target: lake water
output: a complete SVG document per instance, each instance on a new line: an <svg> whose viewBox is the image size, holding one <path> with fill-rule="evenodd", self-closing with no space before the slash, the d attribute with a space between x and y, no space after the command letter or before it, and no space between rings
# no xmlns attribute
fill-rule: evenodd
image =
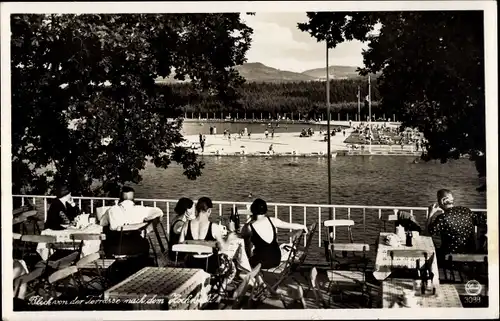
<svg viewBox="0 0 500 321"><path fill-rule="evenodd" d="M195 180L189 180L182 174L183 170L181 166L173 165L166 170L157 168L150 163L143 172L143 180L137 188L137 198L162 198L175 199L185 196L196 198L209 195L213 200L226 201L248 201L248 193L252 193L254 197L260 197L270 202L326 204L328 199L327 184L327 158L273 158L269 159L254 157L237 158L233 157L204 157L205 166L202 176ZM413 164L414 157L391 156L340 156L332 160L332 203L340 205L407 206L427 206L435 201L435 194L438 189L447 188L452 190L458 203L467 206L478 208L486 208L486 195L475 190L480 184L473 163L465 159L457 160L444 164L433 162Z"/></svg>
<svg viewBox="0 0 500 321"><path fill-rule="evenodd" d="M202 176L195 180L190 180L185 177L181 166L173 165L166 170L157 168L149 163L143 173L143 180L136 188L136 198L150 198L177 199L181 197L189 197L195 200L205 195L216 201L247 202L251 200L248 196L251 192L254 198L260 197L269 202L309 204L328 204L327 181L327 158L273 158L269 159L254 157L206 157L200 158L206 163ZM332 203L338 205L393 206L426 207L436 200L436 190L443 188L451 189L454 193L457 204L473 208L486 208L486 193L480 193L475 190L480 184L474 164L466 159L454 160L444 164L435 161L413 164L414 157L394 156L340 156L332 160ZM364 213L360 209L350 211L350 218L355 220L357 226L352 230L359 239L376 239L380 226L377 210L368 210ZM216 126L218 134L230 128L233 133L246 127L252 132L263 132L267 125L234 123L208 123L201 126L197 123L186 123L184 127L185 134L209 133L209 126ZM306 209L307 224L318 220L318 208ZM292 213L293 222L303 222L304 208L293 208ZM299 131L305 127L312 127L318 131L319 126L300 124L287 125L289 131ZM289 220L289 207L280 207L277 215L284 220ZM347 218L348 214L346 209L336 211L336 218ZM415 213L419 222L423 224L425 212ZM321 214L321 221L328 219L328 212L324 209ZM232 206L224 206L223 215L228 216ZM286 130L286 125L282 124L277 130ZM269 215L275 215L274 208L270 208Z"/></svg>

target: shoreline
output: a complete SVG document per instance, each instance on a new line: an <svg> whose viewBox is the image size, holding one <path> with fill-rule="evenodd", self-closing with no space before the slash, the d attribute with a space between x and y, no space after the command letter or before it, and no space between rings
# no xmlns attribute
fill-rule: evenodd
<svg viewBox="0 0 500 321"><path fill-rule="evenodd" d="M323 139L325 137L317 132L312 136L308 137L300 137L300 133L294 132L288 133L277 133L272 138L270 134L267 138L263 133L252 134L250 138L233 134L230 139L222 134L210 135L205 135L206 139L204 151L202 152L199 140L199 135L189 135L183 137L187 140L183 145L195 152L198 156L217 157L265 157L269 158L276 157L326 157L327 144ZM415 151L412 145L405 145L402 150L399 146L379 145L365 146L363 150L353 150L349 147L351 144L343 143L350 135L353 129L348 127L345 131L345 136L341 133L331 137L330 145L332 158L339 156L405 156L418 157L422 153Z"/></svg>

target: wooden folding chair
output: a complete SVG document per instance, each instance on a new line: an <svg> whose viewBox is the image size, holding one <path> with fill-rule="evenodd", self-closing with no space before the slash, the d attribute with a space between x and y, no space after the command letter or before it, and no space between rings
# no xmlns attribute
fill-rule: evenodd
<svg viewBox="0 0 500 321"><path fill-rule="evenodd" d="M18 216L13 218L12 222L13 232L18 232L21 234L28 234L27 231L26 222L27 224L27 218L21 215Z"/></svg>
<svg viewBox="0 0 500 321"><path fill-rule="evenodd" d="M469 280L475 280L481 283L487 283L488 277L488 255L484 254L449 254L445 256L446 264L443 268L445 279L448 281L456 282L456 277L455 272L457 272L460 279L460 283L464 283ZM450 278L448 278L448 273L450 274Z"/></svg>
<svg viewBox="0 0 500 321"><path fill-rule="evenodd" d="M243 280L233 293L232 298L233 303L232 305L232 309L238 309L241 307L243 298L244 298L251 284L249 283L253 283L252 290L250 294L251 299L256 289L255 282L256 284L256 277L259 273L261 268L261 264L259 264L254 268L253 268L251 272L244 277ZM250 304L250 299L249 302Z"/></svg>
<svg viewBox="0 0 500 321"><path fill-rule="evenodd" d="M280 285L291 276L293 271L292 266L296 260L297 254L297 249L303 236L305 231L301 230L302 231L295 232L292 237L292 245L290 248L288 259L285 261L280 263L277 267L268 269L263 269L259 272L260 280L264 281L259 287L259 288L252 297L253 304L258 304L259 302L263 302L266 298L270 296L279 297L283 304L286 304L283 298L277 291ZM276 275L276 279L272 282L266 281L263 272Z"/></svg>
<svg viewBox="0 0 500 321"><path fill-rule="evenodd" d="M134 231L142 234L150 244L150 248L153 248L154 252L154 245L151 241L147 234L146 230L149 224L150 223L146 222L141 223L124 225L119 228L119 245L118 254L113 254L113 258L117 260L123 260L134 257L138 257L144 254L140 253L134 255L130 255L122 254L122 248L124 235L130 232ZM155 254L155 263L157 263L156 251Z"/></svg>
<svg viewBox="0 0 500 321"><path fill-rule="evenodd" d="M306 240L306 243L304 247L299 247L297 251L297 255L296 260L292 262L292 273L297 272L306 280L308 279L303 270L301 269L306 259L314 237L318 227L317 221L308 227L308 232ZM296 280L294 276L291 277L299 284L301 283L297 280Z"/></svg>
<svg viewBox="0 0 500 321"><path fill-rule="evenodd" d="M43 287L42 283L40 279L43 274L45 269L42 267L38 267L29 273L22 275L13 280L14 286L14 298L17 298L19 296L19 292L23 284L27 284L28 287L26 292L26 296L31 296L37 294L39 288Z"/></svg>
<svg viewBox="0 0 500 321"><path fill-rule="evenodd" d="M48 278L48 282L50 286L50 293L53 298L59 298L63 297L74 298L80 294L79 283L76 276L78 274L78 270L77 266L72 265L58 270L52 273ZM71 288L71 280L73 286ZM62 284L62 288L58 287Z"/></svg>
<svg viewBox="0 0 500 321"><path fill-rule="evenodd" d="M334 289L338 289L342 300L342 297L344 292L342 288L361 288L361 293L363 297L367 294L366 279L366 274L368 263L367 254L370 248L369 244L359 243L354 243L351 229L355 222L351 220L329 220L324 222L325 227L347 227L350 243L336 243L335 240L329 244L330 269L327 272L329 283L328 289L329 293ZM335 254L341 252L341 258ZM361 257L357 256L357 253L362 253ZM357 267L354 271L350 267ZM368 295L368 302L370 302L370 296ZM353 253L350 258L348 253ZM361 264L361 271L358 270Z"/></svg>
<svg viewBox="0 0 500 321"><path fill-rule="evenodd" d="M106 289L108 287L109 283L106 277L106 273L107 267L105 270L101 262L104 260L99 253L92 253L82 258L75 263L75 265L78 269L78 276L77 280L81 288L86 290L90 288L99 291ZM90 280L85 280L85 276L90 277ZM100 287L94 286L96 282Z"/></svg>
<svg viewBox="0 0 500 321"><path fill-rule="evenodd" d="M93 270L97 267L100 271L101 274L106 274L102 272L105 271L116 261L114 258L106 258L103 252L101 251L97 254L99 254L98 260L89 262L85 264L82 263L86 261L80 262L79 268L85 270ZM76 251L82 255L82 249L84 241L100 241L102 242L106 240L106 235L102 233L100 234L88 234L83 233L79 234L74 234L71 236L74 246L75 251Z"/></svg>

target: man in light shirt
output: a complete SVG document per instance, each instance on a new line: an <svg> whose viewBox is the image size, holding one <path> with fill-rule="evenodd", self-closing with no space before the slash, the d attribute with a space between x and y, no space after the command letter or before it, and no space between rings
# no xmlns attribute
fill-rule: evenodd
<svg viewBox="0 0 500 321"><path fill-rule="evenodd" d="M138 255L143 254L145 255L149 253L149 243L141 234L141 232L136 230L121 232L122 228L127 225L142 223L162 216L163 212L157 208L135 205L134 198L134 190L130 187L122 187L120 202L116 205L111 207L104 216L102 220L101 225L108 227L105 232L107 237L104 243L104 249L107 255Z"/></svg>

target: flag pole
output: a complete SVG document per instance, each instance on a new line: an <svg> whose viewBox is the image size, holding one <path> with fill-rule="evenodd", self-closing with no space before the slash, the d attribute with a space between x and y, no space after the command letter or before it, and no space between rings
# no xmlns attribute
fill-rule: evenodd
<svg viewBox="0 0 500 321"><path fill-rule="evenodd" d="M370 75L368 75L368 82L369 88L368 86L369 95L368 93L369 101L369 122L370 138L370 142L369 151L371 154L372 136L372 128L371 123L372 119L371 112L371 82Z"/></svg>
<svg viewBox="0 0 500 321"><path fill-rule="evenodd" d="M330 206L332 202L331 187L331 144L330 121L330 99L329 64L329 58L328 43L328 39L326 42L326 94L327 116L327 150L328 182L328 203ZM329 219L332 220L333 218L332 210L330 207L329 212Z"/></svg>

